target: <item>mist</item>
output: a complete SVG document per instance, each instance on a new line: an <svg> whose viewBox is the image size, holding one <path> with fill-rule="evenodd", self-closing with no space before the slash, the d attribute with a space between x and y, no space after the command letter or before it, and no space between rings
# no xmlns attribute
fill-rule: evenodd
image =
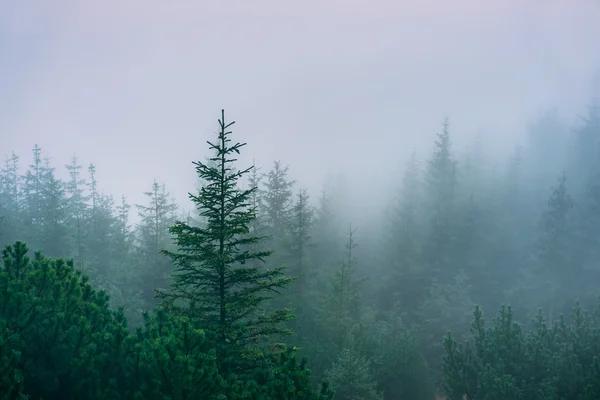
<svg viewBox="0 0 600 400"><path fill-rule="evenodd" d="M239 181L242 188L257 186L257 217L249 232L267 234L266 248L274 250L267 266L285 265L298 283L267 307L289 307L297 312L291 341L309 361L314 387L322 378L332 382L338 400L349 398L357 383L342 381L343 368L369 363L371 384L361 399L395 399L386 362L374 343L397 340L387 336L398 319L423 372L411 379L427 389L402 392L415 399L451 396L449 372L443 370L444 336L450 330L458 341L467 341L475 305L493 317L503 304L513 305L514 319L526 326L540 308L550 323L570 311L576 301L592 308L597 293L596 197L599 138L600 54L594 39L600 36L600 3L595 0L474 1L306 1L296 4L274 1L169 3L153 0L86 2L62 0L46 4L7 2L0 5L0 153L4 160L0 181L0 245L21 241L51 257L72 259L96 287L109 293L111 310L121 305L132 329L144 325L142 312L161 308L152 291L171 287L176 263L159 252L178 248L169 229L178 220L197 226L205 223L190 196L202 185L192 161L207 162L223 108L235 142L246 142L235 164L239 171L255 165L261 182ZM41 148L38 171L54 168L55 179L42 192L61 203L56 215L38 205L40 193L28 187L36 173L33 146ZM342 265L350 266L356 283L343 324L330 315L339 306L329 296L345 284L335 280L347 273ZM349 231L359 246L348 256ZM308 196L306 210L298 195L303 188ZM301 229L292 222L304 220L313 222ZM93 180L87 166L95 165Z"/></svg>

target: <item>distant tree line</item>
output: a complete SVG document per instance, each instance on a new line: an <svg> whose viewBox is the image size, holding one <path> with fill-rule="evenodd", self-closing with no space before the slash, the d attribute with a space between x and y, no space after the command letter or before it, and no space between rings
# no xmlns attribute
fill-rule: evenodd
<svg viewBox="0 0 600 400"><path fill-rule="evenodd" d="M7 399L123 398L322 399L351 399L432 399L441 388L450 398L591 399L599 393L597 285L599 276L600 202L600 108L592 105L577 130L568 130L555 112L547 112L529 127L528 141L517 147L502 169L488 164L483 140L458 157L452 147L450 123L445 121L424 163L414 151L401 176L389 174L389 206L381 210L381 219L358 226L345 210L345 179L332 180L315 199L288 177L288 166L277 160L265 175L258 168L237 166L235 156L245 145L233 141L223 113L215 140L209 143L209 160L194 163L201 185L189 196L197 211L182 216L164 185L152 182L145 205L136 205L140 222L132 227L128 218L130 206L123 196L119 202L99 189L92 164L85 178L77 157L68 164L69 179L63 182L36 145L31 166L22 174L17 154L7 158L0 174L0 245L4 248L0 278L0 354L2 361L0 395ZM501 311L489 327L484 325L481 309Z"/></svg>

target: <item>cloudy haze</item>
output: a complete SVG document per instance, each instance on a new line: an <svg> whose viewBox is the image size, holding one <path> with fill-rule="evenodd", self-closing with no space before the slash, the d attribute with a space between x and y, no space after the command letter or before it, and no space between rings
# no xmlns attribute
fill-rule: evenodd
<svg viewBox="0 0 600 400"><path fill-rule="evenodd" d="M326 169L344 170L360 182L377 183L377 169L402 163L413 147L426 152L445 115L450 117L453 134L467 139L482 131L501 150L512 147L530 119L541 109L556 105L569 121L580 112L591 95L590 85L600 64L600 53L595 38L600 37L600 2L592 0L395 1L230 1L216 2L116 1L48 1L0 2L0 114L1 156L14 150L29 165L31 148L37 143L51 156L55 166L65 165L75 152L83 164L95 163L100 184L108 192L139 202L154 178L166 183L170 191L181 201L194 186L194 171L190 162L206 155L205 141L213 135L221 107L235 120L236 138L249 144L242 160L269 167L274 158L290 165L292 175L310 189L319 185Z"/></svg>

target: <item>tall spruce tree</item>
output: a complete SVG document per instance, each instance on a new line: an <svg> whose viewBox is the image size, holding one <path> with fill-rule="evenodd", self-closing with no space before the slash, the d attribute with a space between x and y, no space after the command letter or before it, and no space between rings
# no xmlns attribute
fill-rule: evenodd
<svg viewBox="0 0 600 400"><path fill-rule="evenodd" d="M23 207L21 179L19 175L19 157L13 152L11 158L7 157L4 164L4 168L0 169L0 217L2 217L2 240L0 244L14 242L22 233L22 220L21 216Z"/></svg>
<svg viewBox="0 0 600 400"><path fill-rule="evenodd" d="M269 227L266 221L266 209L264 199L264 193L261 189L261 185L263 184L263 175L259 174L260 170L253 161L253 168L249 175L247 184L251 188L257 188L257 190L253 191L250 197L250 201L251 207L255 209L255 217L250 226L250 235L259 236L267 235ZM264 249L266 244L257 242L250 245L250 249L253 253ZM258 267L262 266L262 263L258 260L254 260L253 266Z"/></svg>
<svg viewBox="0 0 600 400"><path fill-rule="evenodd" d="M76 268L86 269L87 265L87 257L85 245L86 244L88 213L89 212L87 202L90 198L85 195L86 180L81 177L81 172L82 166L79 162L77 156L72 156L71 163L64 166L68 169L70 180L63 186L68 197L65 202L65 209L68 210L67 219L66 223L69 229L69 233L73 257L76 261Z"/></svg>
<svg viewBox="0 0 600 400"><path fill-rule="evenodd" d="M165 184L161 185L154 179L151 190L144 193L148 200L148 205L136 205L140 219L136 232L137 236L140 267L140 272L145 290L145 301L148 308L152 308L157 304L152 288L156 290L165 289L168 285L170 276L173 272L171 263L160 254L161 250L169 247L171 236L168 231L176 219L175 214L178 208L176 204L170 200L170 195L167 191Z"/></svg>
<svg viewBox="0 0 600 400"><path fill-rule="evenodd" d="M428 240L423 251L424 258L436 278L450 280L456 274L455 255L455 219L457 175L457 164L452 153L450 143L449 123L446 118L443 125L443 132L437 135L432 157L428 164L425 177L431 216L431 227Z"/></svg>
<svg viewBox="0 0 600 400"><path fill-rule="evenodd" d="M282 267L267 269L253 267L253 260L263 260L272 253L268 251L251 252L250 245L261 240L261 236L249 236L249 228L255 217L256 210L251 205L251 196L257 187L241 190L237 184L243 176L251 171L252 167L242 170L234 169L234 154L238 154L245 143L231 144L229 129L235 122L227 123L222 109L216 143L207 142L214 153L210 163L194 162L199 178L205 183L196 195L190 193L189 197L196 206L200 215L206 219L206 226L196 228L178 220L170 229L179 250L162 252L174 261L176 270L171 290L159 294L164 300L163 304L174 313L187 316L200 322L200 326L216 333L216 345L218 361L222 368L237 370L243 365L243 359L260 353L253 352L271 336L288 331L279 327L279 323L291 320L291 315L286 308L267 313L262 306L279 290L289 285L291 279L284 276ZM235 365L229 363L235 359Z"/></svg>
<svg viewBox="0 0 600 400"><path fill-rule="evenodd" d="M575 290L570 284L573 280L573 274L577 274L576 266L573 262L573 241L572 210L574 206L574 200L567 190L567 177L565 173L561 173L558 180L558 184L553 188L552 193L548 201L548 207L542 215L540 223L540 235L536 244L537 259L542 279L546 279L546 284L541 290L544 295L550 296L547 301L549 320L554 318L561 292Z"/></svg>
<svg viewBox="0 0 600 400"><path fill-rule="evenodd" d="M357 321L359 317L359 300L360 292L365 281L364 279L355 279L355 268L356 262L353 251L357 246L355 236L356 228L355 230L350 223L347 235L348 238L345 247L346 251L345 258L340 264L332 281L333 291L333 296L332 301L335 317L336 325L336 331L335 335L338 343L343 343L353 323Z"/></svg>
<svg viewBox="0 0 600 400"><path fill-rule="evenodd" d="M424 270L419 264L419 257L423 234L422 221L422 190L420 165L414 150L407 164L401 184L392 201L389 212L385 216L385 228L386 234L382 236L382 261L387 267L381 278L380 306L384 309L391 310L398 302L405 310L415 310L423 296L423 285Z"/></svg>
<svg viewBox="0 0 600 400"><path fill-rule="evenodd" d="M273 167L266 176L264 196L265 213L268 236L266 243L274 253L270 261L271 264L278 265L286 262L291 255L284 250L289 239L289 226L293 216L293 187L296 181L288 180L288 174L289 166L285 166L279 161L275 161Z"/></svg>
<svg viewBox="0 0 600 400"><path fill-rule="evenodd" d="M289 247L288 252L290 256L291 271L292 275L296 277L296 301L298 307L304 303L307 290L308 280L308 273L307 269L310 267L309 252L309 248L313 246L311 232L314 221L314 208L309 204L310 199L306 189L301 189L297 195L297 200L292 209L292 218L288 227L290 235Z"/></svg>

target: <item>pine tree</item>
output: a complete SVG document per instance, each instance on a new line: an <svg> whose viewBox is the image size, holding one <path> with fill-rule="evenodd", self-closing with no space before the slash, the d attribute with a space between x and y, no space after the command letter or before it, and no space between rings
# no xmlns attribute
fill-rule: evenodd
<svg viewBox="0 0 600 400"><path fill-rule="evenodd" d="M24 216L24 228L27 233L26 239L33 248L39 248L42 240L40 239L42 223L42 198L44 169L41 151L41 148L35 144L33 151L33 161L23 178Z"/></svg>
<svg viewBox="0 0 600 400"><path fill-rule="evenodd" d="M507 209L512 212L516 211L517 206L521 197L522 183L523 151L521 146L516 146L512 155L510 158L507 170L505 188L504 203Z"/></svg>
<svg viewBox="0 0 600 400"><path fill-rule="evenodd" d="M23 203L21 183L21 178L19 175L19 157L13 152L10 158L6 158L4 166L0 172L0 217L2 217L2 242L0 246L4 243L11 243L22 235L22 213Z"/></svg>
<svg viewBox="0 0 600 400"><path fill-rule="evenodd" d="M105 195L99 192L96 177L96 170L94 165L90 164L88 170L90 179L87 186L89 191L89 196L85 196L85 200L90 202L86 212L86 235L84 243L84 247L87 253L86 269L90 271L96 283L101 287L109 291L113 296L115 288L114 284L117 278L114 265L118 262L115 253L113 243L114 226L117 222L114 214L115 210L115 205L114 198L109 195Z"/></svg>
<svg viewBox="0 0 600 400"><path fill-rule="evenodd" d="M455 266L453 262L453 253L455 246L455 234L454 230L455 214L455 196L457 181L457 166L450 148L449 120L445 119L442 133L438 134L435 144L433 156L429 161L426 173L426 183L428 191L430 212L432 216L430 234L423 254L434 275L440 279L451 279L456 273Z"/></svg>
<svg viewBox="0 0 600 400"><path fill-rule="evenodd" d="M548 284L543 289L544 293L549 293L548 305L549 319L552 320L557 304L559 290L569 290L568 283L573 281L572 277L578 273L574 270L577 266L573 264L573 237L571 219L571 211L574 206L574 200L567 190L567 175L563 172L558 179L558 184L554 187L548 202L548 207L541 217L540 226L540 235L536 244L536 251L538 263L538 269Z"/></svg>
<svg viewBox="0 0 600 400"><path fill-rule="evenodd" d="M308 192L304 189L298 192L296 201L291 212L292 215L289 228L290 239L288 251L290 257L289 270L289 274L295 278L296 297L295 302L297 307L302 305L306 301L305 297L307 290L310 263L309 256L309 250L312 245L312 239L311 232L314 221L314 210L310 205Z"/></svg>
<svg viewBox="0 0 600 400"><path fill-rule="evenodd" d="M352 229L351 223L348 228L347 239L345 246L346 251L345 258L339 265L339 267L332 282L334 295L332 301L334 308L336 332L336 337L338 344L343 343L353 323L357 322L359 317L358 300L359 296L364 280L355 279L355 268L356 262L353 251L358 246L354 236L357 229Z"/></svg>
<svg viewBox="0 0 600 400"><path fill-rule="evenodd" d="M82 166L78 163L78 158L74 155L70 164L66 165L70 178L68 182L65 186L66 192L68 196L65 204L67 211L68 220L67 225L69 229L69 233L73 242L76 265L79 268L85 269L86 265L84 261L86 249L85 245L87 233L88 207L86 203L89 199L84 193L85 181L81 176L81 172Z"/></svg>
<svg viewBox="0 0 600 400"><path fill-rule="evenodd" d="M148 200L148 205L136 205L140 219L137 229L138 250L140 255L140 278L146 294L145 299L148 308L153 308L157 301L154 296L154 290L165 289L168 285L169 277L172 272L172 266L168 259L160 255L161 250L170 246L170 238L169 229L175 221L176 204L172 202L164 184L160 185L155 179L151 191L144 193Z"/></svg>
<svg viewBox="0 0 600 400"><path fill-rule="evenodd" d="M288 242L288 229L292 217L293 197L293 187L295 182L288 179L288 173L289 167L284 165L279 161L275 161L273 167L266 176L264 199L266 222L268 226L268 237L265 243L271 248L274 253L271 261L275 266L285 262L288 258L289 254L284 253L286 243Z"/></svg>
<svg viewBox="0 0 600 400"><path fill-rule="evenodd" d="M383 264L387 266L383 274L382 290L380 294L383 308L390 310L399 302L404 309L415 310L421 299L425 283L423 279L424 271L419 262L419 257L422 244L423 229L421 222L422 216L421 203L423 198L422 193L421 173L415 150L413 151L406 167L401 185L398 189L398 194L394 197L389 212L384 216L387 234L383 236L382 242Z"/></svg>
<svg viewBox="0 0 600 400"><path fill-rule="evenodd" d="M264 198L264 192L261 187L263 183L263 177L260 173L260 168L253 162L253 168L248 177L248 184L249 188L258 188L253 191L250 197L250 205L256 212L255 217L250 226L250 235L262 237L268 235L269 228L267 223L266 208ZM251 252L256 253L264 250L265 242L254 242L250 248ZM259 267L263 264L258 260L253 260L253 267Z"/></svg>
<svg viewBox="0 0 600 400"><path fill-rule="evenodd" d="M148 292L152 292L152 288L146 287L139 283L147 277L141 272L141 267L136 261L139 254L131 250L135 248L135 235L129 224L129 214L131 207L125 196L121 196L121 201L116 207L116 218L112 226L112 232L110 235L110 247L112 251L114 262L113 271L111 275L118 291L114 296L114 303L120 305L126 305L125 311L131 326L136 327L142 323L142 312L148 309Z"/></svg>
<svg viewBox="0 0 600 400"><path fill-rule="evenodd" d="M312 251L316 269L316 275L314 280L318 286L314 288L322 293L327 293L328 289L328 283L331 277L335 272L340 257L343 257L343 247L345 240L343 236L344 228L341 222L340 209L338 199L335 197L336 193L332 188L326 188L321 192L315 212L315 219L313 232L315 247Z"/></svg>
<svg viewBox="0 0 600 400"><path fill-rule="evenodd" d="M42 202L40 210L41 212L41 248L47 256L56 257L60 257L69 252L68 239L68 229L66 223L67 215L66 208L65 183L55 177L54 168L50 166L50 162L49 158L45 158L42 179L41 195L40 199Z"/></svg>
<svg viewBox="0 0 600 400"><path fill-rule="evenodd" d="M237 182L253 168L234 171L232 167L236 160L233 155L238 154L245 143L231 144L229 127L235 122L227 123L222 110L217 143L208 142L210 149L216 153L211 159L215 163L211 166L199 161L194 163L198 175L205 183L197 195L189 194L200 215L207 219L207 227L194 227L178 220L170 230L175 238L178 251L163 251L177 266L171 290L159 294L164 300L164 305L176 313L199 319L205 328L217 334L216 346L221 367L227 369L237 369L227 361L242 364L242 356L252 356L256 344L263 342L273 335L287 332L277 325L292 318L287 310L277 310L269 314L263 312L262 305L280 290L288 285L292 280L283 276L283 266L272 269L259 269L251 266L251 261L257 259L262 260L271 254L267 251L253 252L241 249L261 240L259 236L247 237L256 212L250 205L251 196L256 187L245 190L239 188Z"/></svg>
<svg viewBox="0 0 600 400"><path fill-rule="evenodd" d="M600 163L599 159L600 153L600 103L596 101L590 104L586 115L581 120L581 126L575 131L574 144L570 162L571 170L570 176L574 177L573 181L571 185L574 189L574 192L578 194L585 189L586 185L600 170ZM544 139L548 137L547 132L544 132Z"/></svg>
<svg viewBox="0 0 600 400"><path fill-rule="evenodd" d="M371 367L371 362L358 353L353 347L346 347L340 354L338 358L332 367L328 372L328 376L331 381L332 387L336 391L335 398L342 400L382 400L383 396L377 389L377 383L373 375Z"/></svg>

